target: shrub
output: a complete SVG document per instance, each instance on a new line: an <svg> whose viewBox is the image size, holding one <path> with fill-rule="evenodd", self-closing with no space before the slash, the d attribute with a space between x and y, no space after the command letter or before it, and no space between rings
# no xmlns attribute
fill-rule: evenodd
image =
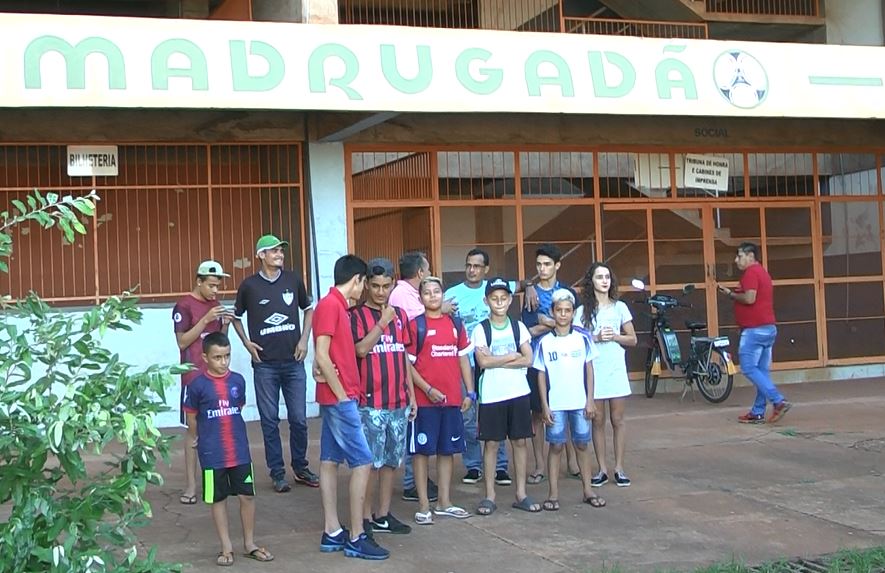
<svg viewBox="0 0 885 573"><path fill-rule="evenodd" d="M151 518L151 508L144 496L148 484L161 485L163 480L156 467L160 459L168 460L170 441L153 426L154 416L164 410L164 390L181 367L154 366L137 371L102 346L102 338L137 324L141 317L135 298L124 292L80 313L55 311L34 292L17 302L4 295L0 315L0 515L9 514L0 524L0 560L4 572L179 571L179 566L157 562L155 549L140 551L133 530ZM13 247L10 229L31 220L46 229L57 226L67 244L87 229L79 217L92 217L98 196L66 197L35 192L24 201L12 201L14 211L0 213L0 270L5 271ZM87 456L96 456L87 467Z"/></svg>

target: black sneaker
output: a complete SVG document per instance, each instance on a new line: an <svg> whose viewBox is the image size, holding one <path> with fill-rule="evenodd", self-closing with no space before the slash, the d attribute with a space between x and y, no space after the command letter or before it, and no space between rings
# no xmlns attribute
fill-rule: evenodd
<svg viewBox="0 0 885 573"><path fill-rule="evenodd" d="M600 487L609 482L608 477L606 473L602 472L599 472L591 478L591 487Z"/></svg>
<svg viewBox="0 0 885 573"><path fill-rule="evenodd" d="M434 502L438 500L438 487L432 480L428 480L428 502ZM403 501L419 501L417 490L415 487L404 489L402 497Z"/></svg>
<svg viewBox="0 0 885 573"><path fill-rule="evenodd" d="M290 485L285 478L273 479L273 487L274 491L278 493L282 493L289 492L291 489Z"/></svg>
<svg viewBox="0 0 885 573"><path fill-rule="evenodd" d="M390 513L385 516L379 517L373 517L371 524L372 531L381 533L402 534L408 534L412 531L410 526L401 522Z"/></svg>
<svg viewBox="0 0 885 573"><path fill-rule="evenodd" d="M365 533L369 539L374 539L373 534L373 530L374 532L372 521L368 519L363 519L363 528Z"/></svg>
<svg viewBox="0 0 885 573"><path fill-rule="evenodd" d="M469 469L461 481L466 484L475 484L482 480L483 475L481 471L477 469Z"/></svg>
<svg viewBox="0 0 885 573"><path fill-rule="evenodd" d="M320 547L320 551L324 553L343 551L349 539L349 533L347 529L343 529L340 533L334 537L324 532L321 539Z"/></svg>
<svg viewBox="0 0 885 573"><path fill-rule="evenodd" d="M314 488L319 488L319 477L307 467L306 467L299 470L294 473L294 481L299 484Z"/></svg>
<svg viewBox="0 0 885 573"><path fill-rule="evenodd" d="M496 473L495 482L497 485L506 486L512 485L512 481L511 477L506 470L497 470Z"/></svg>
<svg viewBox="0 0 885 573"><path fill-rule="evenodd" d="M629 487L631 484L631 480L626 474L621 471L616 471L614 474L614 478L615 482L618 487Z"/></svg>
<svg viewBox="0 0 885 573"><path fill-rule="evenodd" d="M364 532L355 540L348 539L344 548L344 553L346 557L353 557L370 560L386 560L389 556L389 551L381 547L372 539L367 536Z"/></svg>

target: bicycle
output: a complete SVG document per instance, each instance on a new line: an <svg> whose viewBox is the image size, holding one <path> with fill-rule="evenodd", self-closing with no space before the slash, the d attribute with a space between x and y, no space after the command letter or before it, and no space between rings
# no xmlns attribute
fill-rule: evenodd
<svg viewBox="0 0 885 573"><path fill-rule="evenodd" d="M673 296L665 294L655 294L636 303L649 305L652 309L651 345L647 355L645 367L645 395L651 399L656 393L658 380L662 370L661 359L663 358L668 369L675 373L678 366L682 371L685 383L682 398L696 385L704 398L712 403L723 403L731 393L736 369L728 349L730 342L727 336L701 336L697 333L707 328L706 322L686 320L685 325L690 332L688 356L683 360L681 347L675 331L670 324L668 313L674 308L692 308ZM683 297L695 290L694 285L685 285L682 290ZM633 281L633 287L644 291L645 285L637 279Z"/></svg>

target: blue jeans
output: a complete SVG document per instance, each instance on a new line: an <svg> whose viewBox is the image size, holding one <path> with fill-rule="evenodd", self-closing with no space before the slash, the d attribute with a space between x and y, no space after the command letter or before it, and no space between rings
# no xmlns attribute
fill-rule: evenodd
<svg viewBox="0 0 885 573"><path fill-rule="evenodd" d="M577 410L559 411L554 411L551 413L553 418L553 425L546 428L546 441L551 444L558 445L562 445L566 444L570 436L572 442L576 445L588 445L591 441L592 428L591 423L584 415L584 409L575 409Z"/></svg>
<svg viewBox="0 0 885 573"><path fill-rule="evenodd" d="M468 411L464 413L464 423L466 443L466 450L462 457L462 460L467 470L475 469L481 472L483 469L483 462L482 445L477 438L477 404L472 404ZM496 470L501 470L506 471L508 468L508 462L506 444L506 440L499 443L497 455Z"/></svg>
<svg viewBox="0 0 885 573"><path fill-rule="evenodd" d="M337 404L320 407L322 419L321 448L320 458L322 462L331 462L337 464L346 462L350 468L371 464L373 460L362 426L356 400L349 400Z"/></svg>
<svg viewBox="0 0 885 573"><path fill-rule="evenodd" d="M285 463L283 457L279 428L279 402L281 392L287 409L289 428L289 439L292 467L296 472L309 466L306 458L308 438L306 416L306 376L303 362L291 361L283 362L271 362L253 363L256 399L264 442L266 463L272 480L285 478Z"/></svg>
<svg viewBox="0 0 885 573"><path fill-rule="evenodd" d="M766 325L743 329L741 333L739 349L740 366L743 373L756 387L757 393L750 413L757 415L764 415L766 408L766 403L779 404L785 399L776 388L770 377L770 369L772 358L772 349L777 333L776 325Z"/></svg>

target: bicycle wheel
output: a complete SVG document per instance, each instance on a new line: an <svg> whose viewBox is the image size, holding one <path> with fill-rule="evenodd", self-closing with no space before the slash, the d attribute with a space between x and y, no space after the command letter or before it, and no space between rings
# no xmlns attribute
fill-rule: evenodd
<svg viewBox="0 0 885 573"><path fill-rule="evenodd" d="M645 369L645 394L648 398L652 398L656 392L659 376L656 374L652 374L652 370L656 362L660 362L661 356L660 349L656 340L652 345L648 352Z"/></svg>
<svg viewBox="0 0 885 573"><path fill-rule="evenodd" d="M728 374L727 363L722 350L714 347L711 353L709 362L704 370L700 365L694 376L694 379L700 392L705 399L712 403L720 403L725 401L729 396L732 390L734 377L732 374Z"/></svg>

